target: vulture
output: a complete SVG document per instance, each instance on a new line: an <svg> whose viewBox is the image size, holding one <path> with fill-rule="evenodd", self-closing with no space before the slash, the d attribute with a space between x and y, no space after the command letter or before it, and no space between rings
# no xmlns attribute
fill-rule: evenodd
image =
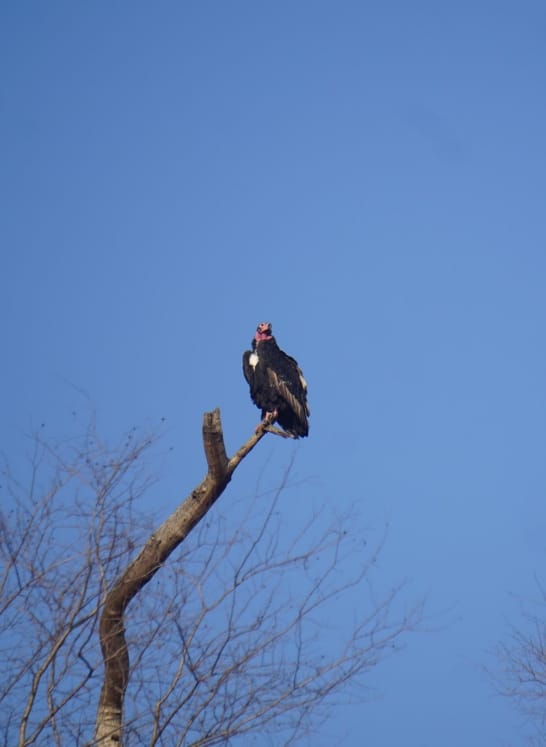
<svg viewBox="0 0 546 747"><path fill-rule="evenodd" d="M252 342L252 349L243 353L243 373L249 385L251 398L254 403L262 412L262 419L268 418L268 423L277 422L290 437L297 438L307 436L309 431L308 417L310 412L307 402L307 385L297 361L280 349L272 333L272 326L270 322L261 322L258 326Z"/></svg>

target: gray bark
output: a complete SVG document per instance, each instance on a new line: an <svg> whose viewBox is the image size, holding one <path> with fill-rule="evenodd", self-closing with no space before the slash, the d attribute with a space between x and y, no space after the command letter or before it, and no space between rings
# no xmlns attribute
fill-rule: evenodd
<svg viewBox="0 0 546 747"><path fill-rule="evenodd" d="M248 441L229 460L225 449L219 408L203 415L203 441L208 470L204 479L149 538L138 555L119 576L106 596L100 623L100 640L105 670L97 714L95 733L95 744L101 747L121 747L123 742L123 707L129 672L129 657L124 625L125 611L129 603L151 579L169 556L210 509L226 488L236 467L266 433L270 424L266 422L262 424Z"/></svg>

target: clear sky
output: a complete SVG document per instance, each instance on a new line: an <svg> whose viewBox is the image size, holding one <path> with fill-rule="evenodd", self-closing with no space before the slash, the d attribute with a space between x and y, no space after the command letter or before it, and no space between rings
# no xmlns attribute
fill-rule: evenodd
<svg viewBox="0 0 546 747"><path fill-rule="evenodd" d="M378 689L369 705L334 712L323 743L375 747L520 747L527 726L480 671L518 609L511 594L532 595L534 572L544 579L546 522L546 355L544 341L546 313L546 7L542 1L381 2L18 2L7 0L0 9L1 256L2 386L1 446L16 455L31 423L45 422L52 432L69 431L72 411L95 406L100 430L113 440L124 428L167 418L167 444L173 447L153 509L169 510L203 475L200 434L202 412L220 405L230 452L246 439L258 420L241 373L241 357L259 320L271 318L279 344L298 359L309 381L311 437L296 445L268 435L244 466L241 481L259 473L271 458L281 472L295 449L300 503L324 502L341 510L354 503L372 533L391 526L380 566L386 584L408 577L414 597L427 596L429 630L407 640L407 649L370 673L369 685Z"/></svg>

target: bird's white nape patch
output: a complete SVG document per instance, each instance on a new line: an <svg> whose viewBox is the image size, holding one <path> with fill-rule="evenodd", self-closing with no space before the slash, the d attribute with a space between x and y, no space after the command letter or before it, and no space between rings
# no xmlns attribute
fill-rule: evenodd
<svg viewBox="0 0 546 747"><path fill-rule="evenodd" d="M299 376L302 387L306 392L307 389L307 383L305 379L301 373L300 372Z"/></svg>
<svg viewBox="0 0 546 747"><path fill-rule="evenodd" d="M258 364L259 359L258 355L254 352L253 351L249 357L249 365L254 369L255 369L257 364Z"/></svg>

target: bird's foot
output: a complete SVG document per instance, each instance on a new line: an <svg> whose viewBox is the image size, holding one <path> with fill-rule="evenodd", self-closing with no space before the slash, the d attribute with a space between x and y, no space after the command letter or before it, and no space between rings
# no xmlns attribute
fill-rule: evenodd
<svg viewBox="0 0 546 747"><path fill-rule="evenodd" d="M278 415L278 411L276 410L267 413L256 429L257 433L261 431L269 432L280 436L284 438L295 438L292 434L288 433L285 431L275 427L273 425Z"/></svg>
<svg viewBox="0 0 546 747"><path fill-rule="evenodd" d="M255 432L266 429L267 427L272 425L275 421L279 412L275 409L274 411L266 413L262 420L258 425L255 430Z"/></svg>

